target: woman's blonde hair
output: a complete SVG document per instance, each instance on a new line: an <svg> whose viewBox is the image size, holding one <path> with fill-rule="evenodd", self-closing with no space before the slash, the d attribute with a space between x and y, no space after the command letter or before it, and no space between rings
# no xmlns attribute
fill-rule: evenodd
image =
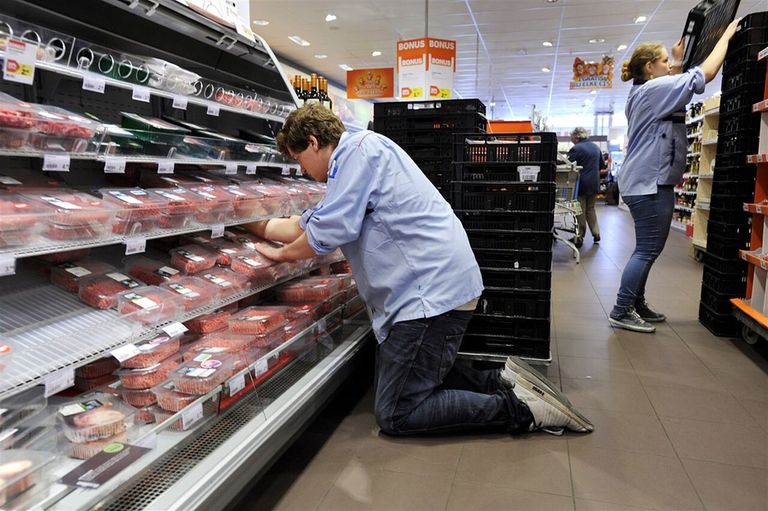
<svg viewBox="0 0 768 511"><path fill-rule="evenodd" d="M647 43L637 46L632 55L631 59L623 62L621 77L622 81L637 80L641 80L645 79L645 67L648 62L652 63L661 58L664 46L659 43Z"/></svg>

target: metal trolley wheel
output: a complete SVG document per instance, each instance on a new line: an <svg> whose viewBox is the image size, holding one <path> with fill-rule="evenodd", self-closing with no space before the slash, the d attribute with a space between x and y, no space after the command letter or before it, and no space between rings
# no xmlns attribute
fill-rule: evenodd
<svg viewBox="0 0 768 511"><path fill-rule="evenodd" d="M743 325L741 333L743 339L748 345L753 345L757 344L761 337L757 332L753 330L747 325Z"/></svg>

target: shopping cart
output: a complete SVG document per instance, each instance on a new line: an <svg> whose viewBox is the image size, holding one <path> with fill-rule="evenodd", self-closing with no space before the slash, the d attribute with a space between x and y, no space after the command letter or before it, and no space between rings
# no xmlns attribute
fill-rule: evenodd
<svg viewBox="0 0 768 511"><path fill-rule="evenodd" d="M581 263L579 249L583 241L579 232L578 216L582 213L580 204L578 200L578 186L580 167L573 162L568 161L563 155L559 155L556 171L556 198L554 214L554 224L553 233L555 240L559 240L566 244L572 251L577 264Z"/></svg>

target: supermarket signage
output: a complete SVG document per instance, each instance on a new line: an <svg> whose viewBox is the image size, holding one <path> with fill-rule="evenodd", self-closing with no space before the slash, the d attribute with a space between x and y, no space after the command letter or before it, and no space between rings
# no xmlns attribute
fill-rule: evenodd
<svg viewBox="0 0 768 511"><path fill-rule="evenodd" d="M613 75L615 60L614 56L604 56L600 62L587 62L578 57L574 60L573 67L573 78L570 84L570 90L577 90L610 89L613 87Z"/></svg>
<svg viewBox="0 0 768 511"><path fill-rule="evenodd" d="M456 65L456 42L451 40L432 38L409 39L397 42L397 65L400 96L404 99L451 98Z"/></svg>
<svg viewBox="0 0 768 511"><path fill-rule="evenodd" d="M367 69L358 69L347 72L347 99L358 99L389 98L394 97L394 68L371 68Z"/></svg>
<svg viewBox="0 0 768 511"><path fill-rule="evenodd" d="M38 45L15 38L9 38L7 44L7 50L3 66L3 78L6 80L24 84L33 84L35 71L35 65Z"/></svg>

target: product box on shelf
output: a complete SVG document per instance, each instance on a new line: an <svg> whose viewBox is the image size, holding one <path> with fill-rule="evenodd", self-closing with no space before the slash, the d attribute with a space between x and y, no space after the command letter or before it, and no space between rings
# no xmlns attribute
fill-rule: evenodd
<svg viewBox="0 0 768 511"><path fill-rule="evenodd" d="M326 300L339 293L342 289L341 283L338 279L322 277L313 277L289 283L281 286L277 288L276 292L278 300L282 302L292 303L299 302L320 302Z"/></svg>
<svg viewBox="0 0 768 511"><path fill-rule="evenodd" d="M12 192L0 192L0 248L23 245L35 239L51 215L50 209L41 204L35 202L31 199Z"/></svg>
<svg viewBox="0 0 768 511"><path fill-rule="evenodd" d="M180 298L186 311L190 311L199 307L214 303L220 299L220 288L209 280L194 276L185 276L170 282L164 283L160 287L177 294L177 298Z"/></svg>
<svg viewBox="0 0 768 511"><path fill-rule="evenodd" d="M175 267L187 273L196 273L213 268L216 264L219 255L214 251L204 246L193 244L187 244L171 250L171 264Z"/></svg>
<svg viewBox="0 0 768 511"><path fill-rule="evenodd" d="M263 335L271 332L276 329L284 327L287 319L286 314L282 311L271 308L264 308L257 306L253 306L242 310L232 316L229 320L229 329L233 332L248 334Z"/></svg>
<svg viewBox="0 0 768 511"><path fill-rule="evenodd" d="M70 292L77 293L79 290L80 280L85 277L102 275L116 270L113 265L97 260L81 260L72 262L60 264L51 268L51 282L56 286Z"/></svg>
<svg viewBox="0 0 768 511"><path fill-rule="evenodd" d="M145 283L153 285L158 285L177 280L184 276L180 270L172 267L166 262L154 260L143 256L138 255L129 257L125 263L126 273L130 276Z"/></svg>
<svg viewBox="0 0 768 511"><path fill-rule="evenodd" d="M217 264L224 266L230 266L234 258L251 255L254 251L245 247L237 243L228 241L216 240L207 245L210 248L214 249L218 254Z"/></svg>
<svg viewBox="0 0 768 511"><path fill-rule="evenodd" d="M148 189L147 193L151 196L160 198L164 203L162 209L162 213L158 221L158 226L165 229L174 229L185 228L192 224L194 217L204 209L205 205L205 200L198 195L184 188L178 187L169 189Z"/></svg>
<svg viewBox="0 0 768 511"><path fill-rule="evenodd" d="M95 153L99 143L98 138L103 135L103 129L100 124L92 120L60 108L47 105L38 105L37 110L38 118L35 123L34 130L30 133L29 144L33 150L45 152Z"/></svg>
<svg viewBox="0 0 768 511"><path fill-rule="evenodd" d="M111 374L101 376L92 378L83 378L75 375L75 381L72 388L79 392L85 392L97 390L118 380L115 376Z"/></svg>
<svg viewBox="0 0 768 511"><path fill-rule="evenodd" d="M199 222L207 225L214 224L225 223L231 221L235 218L234 199L232 195L221 186L217 185L195 185L186 187L201 199L202 199L200 211L195 215L195 219Z"/></svg>
<svg viewBox="0 0 768 511"><path fill-rule="evenodd" d="M161 383L150 390L156 397L157 405L162 409L169 412L176 412L180 411L192 403L200 397L194 394L189 394L178 391L173 381L168 380Z"/></svg>
<svg viewBox="0 0 768 511"><path fill-rule="evenodd" d="M50 214L44 226L42 233L45 237L59 241L98 239L102 237L108 232L108 228L120 210L114 206L93 195L72 190L60 189L35 189L21 191L22 195L38 206L45 207Z"/></svg>
<svg viewBox="0 0 768 511"><path fill-rule="evenodd" d="M204 336L199 340L188 346L185 350L183 356L184 361L187 362L197 359L202 361L215 355L222 354L241 356L246 355L250 350L254 348L254 336L229 331L225 331L215 332Z"/></svg>
<svg viewBox="0 0 768 511"><path fill-rule="evenodd" d="M184 393L201 395L209 392L229 378L232 374L233 367L236 357L224 354L210 355L206 354L184 363L171 373L170 377L179 391Z"/></svg>
<svg viewBox="0 0 768 511"><path fill-rule="evenodd" d="M144 286L124 292L117 296L117 309L122 314L128 315L132 320L139 321L145 324L155 324L174 320L184 312L184 303L178 294L161 287L153 286Z"/></svg>
<svg viewBox="0 0 768 511"><path fill-rule="evenodd" d="M110 272L103 275L95 275L82 278L79 283L79 296L82 301L94 307L101 309L107 309L117 305L117 299L120 294L130 290L138 289L145 284L138 280L132 278L120 272Z"/></svg>
<svg viewBox="0 0 768 511"><path fill-rule="evenodd" d="M17 509L17 499L42 491L50 485L54 479L52 472L53 462L57 456L52 452L23 449L9 449L1 451L0 460L0 505L5 509Z"/></svg>
<svg viewBox="0 0 768 511"><path fill-rule="evenodd" d="M169 202L156 194L151 194L141 188L101 189L100 193L104 201L112 204L120 209L112 225L112 232L118 234L133 235L147 232L156 227L167 202Z"/></svg>
<svg viewBox="0 0 768 511"><path fill-rule="evenodd" d="M127 389L136 390L148 389L153 387L166 379L171 372L178 367L182 360L181 354L177 353L173 353L156 364L147 367L135 368L131 368L125 367L114 372L120 379L122 386Z"/></svg>
<svg viewBox="0 0 768 511"><path fill-rule="evenodd" d="M180 337L170 337L166 335L160 335L150 340L137 344L138 353L131 357L122 361L121 364L123 368L136 369L145 369L156 365L178 352L181 344Z"/></svg>
<svg viewBox="0 0 768 511"><path fill-rule="evenodd" d="M222 298L227 298L231 296L250 289L252 285L247 275L234 272L229 269L217 267L201 271L195 274L195 276L201 277L219 286L220 292Z"/></svg>
<svg viewBox="0 0 768 511"><path fill-rule="evenodd" d="M75 372L76 377L85 378L95 378L110 375L119 367L119 363L114 357L109 356L98 359L93 362L77 368Z"/></svg>
<svg viewBox="0 0 768 511"><path fill-rule="evenodd" d="M236 256L231 263L231 269L235 272L246 276L251 280L252 284L258 286L268 284L275 281L278 278L275 271L276 262L268 259L257 252L254 252L249 254Z"/></svg>
<svg viewBox="0 0 768 511"><path fill-rule="evenodd" d="M127 432L134 430L135 409L114 396L103 393L93 393L78 397L78 399L59 406L56 415L57 425L65 438L64 447L68 455L80 459L87 459L100 451L107 445L115 441L125 441Z"/></svg>

